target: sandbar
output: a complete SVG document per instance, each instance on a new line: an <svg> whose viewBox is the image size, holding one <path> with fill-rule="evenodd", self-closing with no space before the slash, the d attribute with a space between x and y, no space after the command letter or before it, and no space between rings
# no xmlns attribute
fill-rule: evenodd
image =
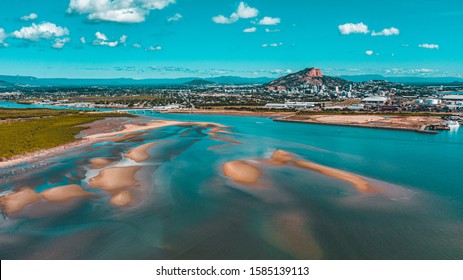
<svg viewBox="0 0 463 280"><path fill-rule="evenodd" d="M75 198L85 197L90 196L93 194L85 191L81 186L73 184L74 185L69 185L52 188L44 191L40 193L41 196L48 201L55 202L59 202L69 200Z"/></svg>
<svg viewBox="0 0 463 280"><path fill-rule="evenodd" d="M141 162L147 160L149 157L149 153L148 155L147 150L157 143L153 142L152 143L148 143L137 147L132 149L127 153L124 155L125 157L133 160L136 162Z"/></svg>
<svg viewBox="0 0 463 280"><path fill-rule="evenodd" d="M111 197L110 202L112 205L119 206L125 206L129 205L132 201L132 192L129 190L124 190L115 194Z"/></svg>
<svg viewBox="0 0 463 280"><path fill-rule="evenodd" d="M0 198L0 205L6 213L11 213L18 212L25 208L27 205L38 202L42 197L33 190L29 188L25 188L13 193L4 196Z"/></svg>
<svg viewBox="0 0 463 280"><path fill-rule="evenodd" d="M142 167L134 166L128 166L126 167L116 167L105 169L100 171L98 175L90 180L89 186L98 188L102 189L106 191L112 191L117 190L128 187L133 187L138 185L140 183L135 179L135 175Z"/></svg>
<svg viewBox="0 0 463 280"><path fill-rule="evenodd" d="M301 168L307 169L327 176L345 181L351 183L358 191L365 192L376 192L365 179L357 175L347 172L329 167L304 160L300 160L293 157L291 153L281 150L276 150L272 156L272 160L274 160L277 164L282 163L284 164L291 163Z"/></svg>
<svg viewBox="0 0 463 280"><path fill-rule="evenodd" d="M93 158L95 159L91 159L90 162L91 166L89 166L93 169L101 169L106 167L112 163L113 161L110 160L105 158Z"/></svg>
<svg viewBox="0 0 463 280"><path fill-rule="evenodd" d="M261 175L261 171L256 167L242 160L235 161L231 161L223 164L222 168L225 175L230 178L239 183L250 184L256 183L259 179Z"/></svg>

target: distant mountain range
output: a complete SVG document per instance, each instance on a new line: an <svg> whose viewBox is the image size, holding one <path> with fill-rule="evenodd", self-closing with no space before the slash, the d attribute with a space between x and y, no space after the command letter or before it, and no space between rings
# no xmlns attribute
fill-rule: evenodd
<svg viewBox="0 0 463 280"><path fill-rule="evenodd" d="M308 68L301 71L294 73L275 79L268 77L262 77L250 78L234 76L225 76L205 78L192 77L178 78L169 78L165 79L161 78L145 79L118 78L112 79L90 79L46 78L38 78L30 76L14 76L0 75L0 89L13 89L23 87L78 87L101 86L166 86L170 85L174 86L178 85L187 86L202 86L215 84L230 85L255 85L276 86L280 85L290 87L304 84L323 85L330 87L339 86L344 86L350 82L364 82L374 80L382 80L390 82L410 84L421 84L425 85L434 84L446 84L463 85L463 78L453 77L387 77L379 75L360 75L324 76L319 69L313 68Z"/></svg>
<svg viewBox="0 0 463 280"><path fill-rule="evenodd" d="M69 86L147 86L176 85L181 85L189 83L199 83L199 81L203 81L206 83L213 83L230 85L257 84L261 84L268 83L274 79L266 77L249 78L230 76L213 77L201 79L196 77L164 79L140 79L140 80L128 78L104 79L78 79L56 78L38 78L30 76L0 76L0 81L11 86L20 86L25 87L29 86L33 87L46 86L64 87Z"/></svg>

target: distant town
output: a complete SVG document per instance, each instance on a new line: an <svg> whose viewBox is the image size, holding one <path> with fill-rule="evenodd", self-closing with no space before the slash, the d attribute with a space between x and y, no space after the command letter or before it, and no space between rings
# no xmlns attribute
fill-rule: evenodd
<svg viewBox="0 0 463 280"><path fill-rule="evenodd" d="M459 94L463 89L462 83L432 84L417 84L397 83L380 80L355 82L335 77L325 76L320 69L308 68L266 83L226 83L212 82L205 79L195 79L181 84L151 85L54 86L37 86L21 83L13 83L0 80L0 100L31 104L51 105L84 108L149 109L160 111L210 109L233 110L342 111L375 112L421 112L454 113L463 112L463 94Z"/></svg>

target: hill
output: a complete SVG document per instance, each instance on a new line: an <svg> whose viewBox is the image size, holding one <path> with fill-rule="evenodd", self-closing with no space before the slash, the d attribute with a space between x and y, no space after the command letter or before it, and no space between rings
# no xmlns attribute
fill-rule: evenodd
<svg viewBox="0 0 463 280"><path fill-rule="evenodd" d="M197 79L184 83L185 84L183 85L196 87L201 86L216 85L217 83L201 79Z"/></svg>
<svg viewBox="0 0 463 280"><path fill-rule="evenodd" d="M311 68L307 68L303 70L285 76L264 85L271 90L280 87L286 88L306 86L312 85L315 86L324 86L328 88L335 88L336 86L340 87L344 87L350 84L352 82L339 78L327 76L323 76L321 69Z"/></svg>

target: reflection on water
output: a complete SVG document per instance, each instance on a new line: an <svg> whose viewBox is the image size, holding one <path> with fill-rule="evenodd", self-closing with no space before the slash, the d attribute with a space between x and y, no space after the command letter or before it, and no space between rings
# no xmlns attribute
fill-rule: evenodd
<svg viewBox="0 0 463 280"><path fill-rule="evenodd" d="M0 171L0 194L23 188L34 189L37 194L57 187L75 184L92 194L62 202L41 200L27 206L20 212L7 214L0 222L0 258L5 259L446 259L463 258L463 200L462 179L458 171L463 141L461 133L443 133L434 136L402 132L279 123L266 119L241 117L178 115L154 115L164 118L186 121L210 121L230 126L225 132L196 124L164 127L118 141L108 141L67 151L59 156ZM295 157L357 174L382 192L361 192L347 180L291 164L263 164L261 159L269 159L277 149L295 153ZM258 187L240 183L224 175L222 169L223 164L234 160L243 160L259 169ZM99 181L92 183L104 170L133 167L136 171L129 183L111 181L117 175L107 176ZM112 203L112 199L122 191L131 192L128 207ZM142 150L125 157L133 149L154 142L145 147L149 158L145 160ZM143 156L138 161L133 159L134 154ZM105 159L96 162L103 166L95 166L95 159Z"/></svg>

